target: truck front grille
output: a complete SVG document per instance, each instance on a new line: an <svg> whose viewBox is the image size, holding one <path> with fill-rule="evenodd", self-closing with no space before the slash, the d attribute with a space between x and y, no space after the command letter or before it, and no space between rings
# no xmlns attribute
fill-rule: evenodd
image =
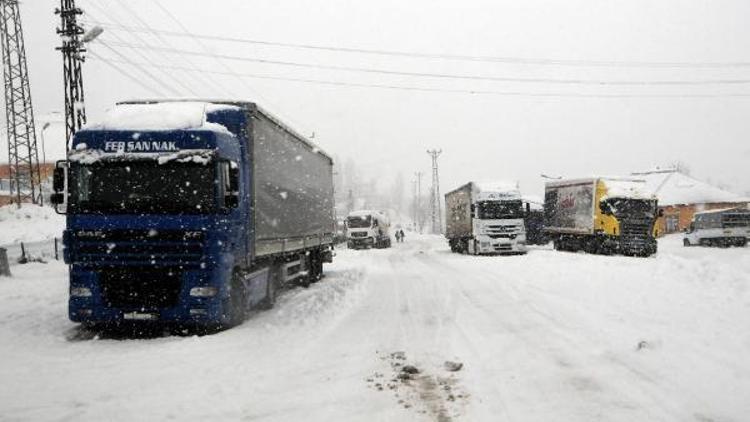
<svg viewBox="0 0 750 422"><path fill-rule="evenodd" d="M182 265L196 264L203 258L205 242L204 233L200 231L157 230L113 230L111 231L80 231L72 233L71 252L71 258L74 263L97 264L121 264Z"/></svg>
<svg viewBox="0 0 750 422"><path fill-rule="evenodd" d="M651 221L647 220L624 220L621 225L621 235L625 237L643 238L647 238L651 236Z"/></svg>
<svg viewBox="0 0 750 422"><path fill-rule="evenodd" d="M181 287L181 278L182 272L176 269L130 268L126 269L107 269L98 272L100 284L104 300L108 307L129 310L149 310L175 306L177 304Z"/></svg>
<svg viewBox="0 0 750 422"><path fill-rule="evenodd" d="M367 236L367 232L352 232L351 235L351 237L358 238L365 237Z"/></svg>

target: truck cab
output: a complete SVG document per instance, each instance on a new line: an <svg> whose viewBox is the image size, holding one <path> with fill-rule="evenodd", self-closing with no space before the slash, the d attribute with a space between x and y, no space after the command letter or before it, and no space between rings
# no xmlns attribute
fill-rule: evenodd
<svg viewBox="0 0 750 422"><path fill-rule="evenodd" d="M720 246L724 247L733 246L737 246L741 247L746 246L750 237L750 210L734 208L735 209L723 209L700 212L695 214L691 223L683 238L683 242L684 246Z"/></svg>
<svg viewBox="0 0 750 422"><path fill-rule="evenodd" d="M527 252L525 223L526 211L520 192L515 184L504 182L471 182L446 194L446 235L451 251L472 254L523 254Z"/></svg>
<svg viewBox="0 0 750 422"><path fill-rule="evenodd" d="M299 140L260 135L274 124L252 104L174 103L123 105L114 114L120 118L76 132L66 161L59 162L55 171L53 203L67 216L63 239L65 263L69 264L69 319L89 325L116 325L129 321L224 326L235 325L243 320L246 310L257 305L273 306L277 285L301 276L307 281L322 275L322 261L330 261L333 226L330 169L330 160ZM304 169L310 180L319 173L324 186L318 193L312 185L295 185L293 174L288 184L279 177L305 165L293 157L305 157L318 171ZM299 222L320 232L291 231L285 219ZM313 199L303 205L301 194ZM311 215L320 215L320 222L309 219Z"/></svg>
<svg viewBox="0 0 750 422"><path fill-rule="evenodd" d="M473 220L473 230L475 234L475 241L468 244L468 254L519 253L526 253L525 213L521 198L512 194L496 192L484 192L472 206Z"/></svg>
<svg viewBox="0 0 750 422"><path fill-rule="evenodd" d="M354 249L387 248L391 247L390 228L390 224L386 215L382 212L365 210L351 212L346 218L347 236L347 248Z"/></svg>

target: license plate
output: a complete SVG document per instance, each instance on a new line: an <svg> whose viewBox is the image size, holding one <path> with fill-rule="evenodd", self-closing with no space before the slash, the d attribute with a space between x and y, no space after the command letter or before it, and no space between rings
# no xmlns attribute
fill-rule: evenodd
<svg viewBox="0 0 750 422"><path fill-rule="evenodd" d="M158 315L150 313L134 312L130 312L128 313L124 313L123 315L123 319L128 320L156 320L158 319Z"/></svg>

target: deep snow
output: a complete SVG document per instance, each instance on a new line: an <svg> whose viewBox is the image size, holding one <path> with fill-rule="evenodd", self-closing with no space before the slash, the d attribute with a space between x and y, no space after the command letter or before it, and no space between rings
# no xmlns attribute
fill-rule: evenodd
<svg viewBox="0 0 750 422"><path fill-rule="evenodd" d="M0 206L0 246L13 244L21 242L33 242L47 240L57 237L61 237L65 222L65 216L57 214L52 207L46 206L42 207L25 203L20 209L15 205Z"/></svg>
<svg viewBox="0 0 750 422"><path fill-rule="evenodd" d="M114 420L421 421L742 421L750 414L750 293L750 249L682 248L679 236L660 240L660 252L653 258L608 257L558 252L545 248L533 248L527 256L475 257L450 254L443 238L412 235L389 250L339 251L334 264L326 267L327 278L307 289L297 288L284 292L275 310L253 314L242 326L209 336L144 339L99 339L66 320L67 288L64 265L57 263L14 266L14 279L0 278L0 420ZM391 381L404 363L416 366L421 372L407 384ZM443 365L447 359L465 364L459 372L448 372Z"/></svg>

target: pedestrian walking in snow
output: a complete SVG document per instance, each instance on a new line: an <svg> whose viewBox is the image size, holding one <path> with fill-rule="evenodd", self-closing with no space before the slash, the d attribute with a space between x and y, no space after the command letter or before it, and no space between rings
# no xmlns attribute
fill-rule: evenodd
<svg viewBox="0 0 750 422"><path fill-rule="evenodd" d="M405 234L403 230L401 229L398 230L398 231L400 242L402 243L404 242Z"/></svg>
<svg viewBox="0 0 750 422"><path fill-rule="evenodd" d="M395 235L395 236L397 243L401 242L401 237L400 230L396 230Z"/></svg>

